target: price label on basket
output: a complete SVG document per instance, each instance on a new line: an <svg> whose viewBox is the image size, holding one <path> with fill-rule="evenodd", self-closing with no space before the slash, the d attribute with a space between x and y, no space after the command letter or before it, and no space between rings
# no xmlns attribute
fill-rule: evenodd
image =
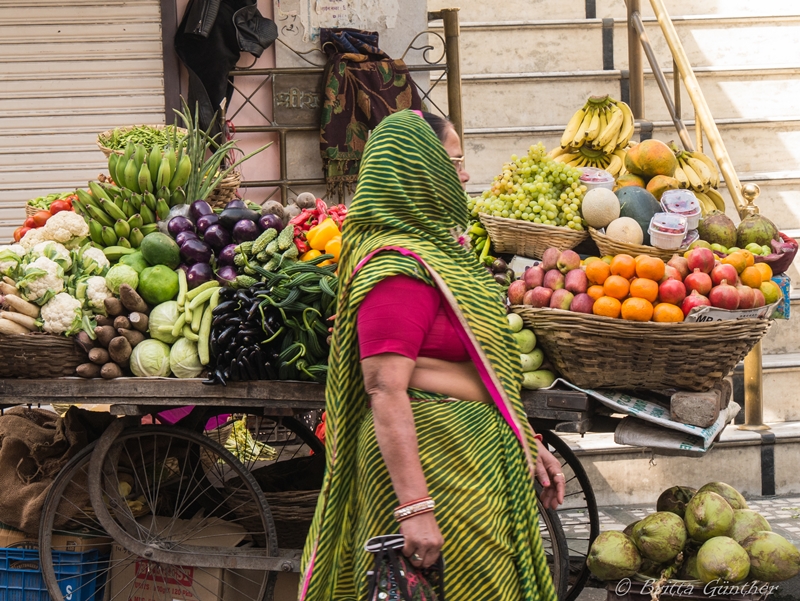
<svg viewBox="0 0 800 601"><path fill-rule="evenodd" d="M721 309L709 306L696 307L685 317L685 322L692 323L697 323L754 318L770 318L773 314L779 303L776 302L762 307L738 310L729 310Z"/></svg>

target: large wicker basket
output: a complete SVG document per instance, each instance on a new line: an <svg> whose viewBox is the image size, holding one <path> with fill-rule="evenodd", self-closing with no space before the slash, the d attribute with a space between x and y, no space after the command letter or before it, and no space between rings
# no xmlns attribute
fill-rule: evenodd
<svg viewBox="0 0 800 601"><path fill-rule="evenodd" d="M665 262L671 259L676 253L681 254L684 250L665 250L650 246L630 244L613 240L604 234L593 228L589 228L589 233L599 249L601 255L605 255L614 256L620 254L627 254L634 257L640 255L646 255L662 258Z"/></svg>
<svg viewBox="0 0 800 601"><path fill-rule="evenodd" d="M88 361L88 357L75 342L72 338L43 333L33 333L25 335L13 335L3 336L0 346L0 378L20 378L31 379L73 376L78 365Z"/></svg>
<svg viewBox="0 0 800 601"><path fill-rule="evenodd" d="M124 150L113 150L103 145L103 140L110 137L114 131L124 133L138 127L146 126L158 130L163 130L167 125L133 125L135 126L120 127L100 133L97 138L97 145L107 158L113 153L120 155L124 155ZM188 131L184 128L177 127L178 135L185 136Z"/></svg>
<svg viewBox="0 0 800 601"><path fill-rule="evenodd" d="M206 200L214 208L223 208L236 197L236 193L241 183L242 178L240 173L236 171L232 171L225 177L211 193Z"/></svg>
<svg viewBox="0 0 800 601"><path fill-rule="evenodd" d="M489 234L494 251L503 254L515 254L526 257L540 259L547 248L554 247L562 251L574 248L589 236L586 232L577 231L567 228L533 223L521 220L491 216L487 214L480 214L479 218Z"/></svg>
<svg viewBox="0 0 800 601"><path fill-rule="evenodd" d="M303 548L315 511L320 490L311 491L297 491L265 492L264 495L270 509L275 524L279 548Z"/></svg>
<svg viewBox="0 0 800 601"><path fill-rule="evenodd" d="M771 320L755 318L701 323L673 323L635 322L553 309L539 309L519 305L511 307L534 332L549 359L565 378L577 386L586 388L645 389L663 389L676 388L705 392L730 373L736 365L766 333L772 324Z"/></svg>

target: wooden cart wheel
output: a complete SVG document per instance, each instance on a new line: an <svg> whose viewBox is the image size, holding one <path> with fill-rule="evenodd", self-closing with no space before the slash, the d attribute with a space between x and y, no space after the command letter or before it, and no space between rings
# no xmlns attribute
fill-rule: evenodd
<svg viewBox="0 0 800 601"><path fill-rule="evenodd" d="M92 448L84 450L60 473L46 501L40 536L42 548L47 549L66 522L69 530L78 527L108 535L117 543L111 562L100 564L87 578L97 584L105 581L107 601L142 596L136 587L148 586L166 599L182 599L191 593L220 594L225 587L239 598L251 601L270 601L277 571L289 571L296 567L291 558L280 558L271 514L259 488L246 469L234 456L208 437L178 427L148 426L122 430L121 422L115 422ZM62 591L45 554L42 564L51 597L57 601L74 599L72 591ZM91 506L74 507L75 490L92 500ZM225 536L214 527L221 520L233 526L237 531ZM195 520L189 529L181 520Z"/></svg>
<svg viewBox="0 0 800 601"><path fill-rule="evenodd" d="M589 576L589 571L586 565L586 559L590 546L599 533L600 528L598 510L591 483L582 465L569 446L556 433L546 429L534 428L543 435L543 441L561 464L561 471L565 474L566 484L565 502L555 512L563 529L566 546L568 550L569 568L568 588L564 597L558 597L564 601L575 601L582 590Z"/></svg>

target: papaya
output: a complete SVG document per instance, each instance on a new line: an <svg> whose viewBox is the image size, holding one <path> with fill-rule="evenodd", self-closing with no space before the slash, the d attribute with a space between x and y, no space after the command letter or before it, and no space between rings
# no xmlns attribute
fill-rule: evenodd
<svg viewBox="0 0 800 601"><path fill-rule="evenodd" d="M647 183L646 190L652 193L656 199L660 201L663 193L668 190L675 190L679 189L680 185L679 181L675 178L663 175L656 175Z"/></svg>
<svg viewBox="0 0 800 601"><path fill-rule="evenodd" d="M645 188L646 184L645 180L639 176L631 173L628 173L624 175L617 178L616 182L617 188L620 188L630 186L634 186L638 187Z"/></svg>
<svg viewBox="0 0 800 601"><path fill-rule="evenodd" d="M625 168L631 173L648 178L662 175L673 177L678 164L677 160L672 150L664 143L658 140L650 139L642 142L628 149L625 160Z"/></svg>
<svg viewBox="0 0 800 601"><path fill-rule="evenodd" d="M620 217L629 217L635 220L642 227L644 245L650 245L650 239L648 231L651 219L656 213L661 211L661 207L655 196L642 187L631 186L618 189L615 193L620 202Z"/></svg>

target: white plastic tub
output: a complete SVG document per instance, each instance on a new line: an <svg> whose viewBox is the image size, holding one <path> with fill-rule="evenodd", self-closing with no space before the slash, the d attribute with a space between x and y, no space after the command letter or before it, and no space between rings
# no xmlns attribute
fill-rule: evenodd
<svg viewBox="0 0 800 601"><path fill-rule="evenodd" d="M688 190L667 190L662 194L660 203L662 208L665 212L681 215L686 218L688 231L697 229L701 216L701 208L698 200L692 192Z"/></svg>
<svg viewBox="0 0 800 601"><path fill-rule="evenodd" d="M651 244L655 247L664 250L675 250L680 249L682 245L687 232L687 220L684 216L672 213L657 213L652 217L648 231L650 235Z"/></svg>

